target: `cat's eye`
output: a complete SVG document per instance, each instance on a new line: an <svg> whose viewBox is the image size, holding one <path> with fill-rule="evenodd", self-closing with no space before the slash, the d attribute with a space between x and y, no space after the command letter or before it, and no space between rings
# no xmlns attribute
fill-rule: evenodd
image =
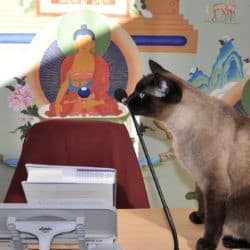
<svg viewBox="0 0 250 250"><path fill-rule="evenodd" d="M145 97L145 93L141 92L139 94L140 99L143 99Z"/></svg>

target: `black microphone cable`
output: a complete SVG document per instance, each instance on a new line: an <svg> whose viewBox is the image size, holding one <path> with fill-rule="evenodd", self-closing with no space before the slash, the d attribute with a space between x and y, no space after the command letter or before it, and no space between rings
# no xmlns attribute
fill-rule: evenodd
<svg viewBox="0 0 250 250"><path fill-rule="evenodd" d="M174 250L179 250L179 246L177 233L175 227L172 216L169 209L160 186L158 179L156 174L151 160L144 140L143 135L140 129L137 121L134 114L130 111L128 106L126 104L127 94L125 90L120 88L119 88L115 90L114 95L117 101L118 101L126 105L130 113L141 145L148 164L152 177L160 198L166 216L171 230L174 243Z"/></svg>

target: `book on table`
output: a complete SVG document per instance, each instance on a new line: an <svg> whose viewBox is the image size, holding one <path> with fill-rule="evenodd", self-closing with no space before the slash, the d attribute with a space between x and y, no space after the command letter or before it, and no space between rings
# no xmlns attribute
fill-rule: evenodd
<svg viewBox="0 0 250 250"><path fill-rule="evenodd" d="M116 170L112 168L94 167L76 166L54 165L40 164L34 164L26 163L27 176L27 180L22 182L22 186L28 203L70 203L102 202L111 206L115 206L116 200Z"/></svg>

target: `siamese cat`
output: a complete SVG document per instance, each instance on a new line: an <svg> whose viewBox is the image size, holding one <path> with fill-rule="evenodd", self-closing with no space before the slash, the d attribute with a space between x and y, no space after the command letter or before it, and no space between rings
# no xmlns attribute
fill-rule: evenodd
<svg viewBox="0 0 250 250"><path fill-rule="evenodd" d="M178 161L193 177L197 185L198 201L198 210L191 213L189 217L192 222L198 224L205 223L204 235L196 243L196 250L214 250L223 234L222 242L226 248L250 248L250 121L236 112L234 108L215 98L203 93L150 59L149 62L152 73L144 77L138 82L134 91L127 99L127 104L132 114L150 117L161 121L172 135L175 154Z"/></svg>

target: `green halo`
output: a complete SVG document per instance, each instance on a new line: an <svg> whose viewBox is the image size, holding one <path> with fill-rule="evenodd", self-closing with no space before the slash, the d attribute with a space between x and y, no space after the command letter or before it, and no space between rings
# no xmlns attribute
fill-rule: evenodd
<svg viewBox="0 0 250 250"><path fill-rule="evenodd" d="M241 99L242 105L245 111L249 114L250 114L250 80L248 80L245 85L242 92L242 97Z"/></svg>
<svg viewBox="0 0 250 250"><path fill-rule="evenodd" d="M96 41L94 52L96 54L103 56L109 46L110 40L110 31L109 26L102 15L90 10L83 10L81 11L76 11L63 16L58 26L57 33L57 41L59 47L65 55L69 55L74 53L73 42L73 36L74 32L80 28L82 24L86 24L88 29L92 30L94 32Z"/></svg>

